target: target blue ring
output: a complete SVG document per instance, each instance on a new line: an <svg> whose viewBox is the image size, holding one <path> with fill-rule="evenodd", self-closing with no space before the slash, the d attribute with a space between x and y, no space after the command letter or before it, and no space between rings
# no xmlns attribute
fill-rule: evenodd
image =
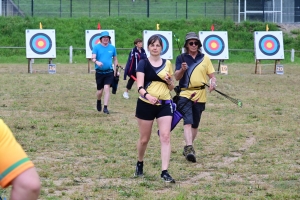
<svg viewBox="0 0 300 200"><path fill-rule="evenodd" d="M92 50L95 45L96 41L100 39L100 33L93 35L90 40L89 43L90 49Z"/></svg>
<svg viewBox="0 0 300 200"><path fill-rule="evenodd" d="M163 44L163 48L161 54L159 55L164 55L169 49L169 43L165 36L161 35L162 34L157 34L161 39Z"/></svg>
<svg viewBox="0 0 300 200"><path fill-rule="evenodd" d="M34 35L33 35L30 40L30 47L34 53L39 54L45 54L49 52L51 50L52 46L52 42L51 38L47 35L43 33L38 33ZM41 39L45 42L45 46L42 48L41 48L37 46L36 45L37 40L39 40Z"/></svg>
<svg viewBox="0 0 300 200"><path fill-rule="evenodd" d="M97 40L100 40L100 37L101 33L96 33L98 34L93 35L90 40L89 42L89 46L92 51L93 48L96 44ZM111 40L109 42L111 45Z"/></svg>
<svg viewBox="0 0 300 200"><path fill-rule="evenodd" d="M225 47L224 42L222 38L216 35L211 35L207 37L206 37L204 41L204 48L205 52L209 54L210 55L215 56L219 55L223 52ZM218 43L219 47L216 49L212 49L209 45L212 40L214 40Z"/></svg>
<svg viewBox="0 0 300 200"><path fill-rule="evenodd" d="M259 47L260 51L266 55L271 56L275 55L279 50L280 48L280 44L278 40L275 36L271 35L266 35L262 37L259 41ZM267 49L265 46L265 45L267 41L271 41L274 45L272 49Z"/></svg>

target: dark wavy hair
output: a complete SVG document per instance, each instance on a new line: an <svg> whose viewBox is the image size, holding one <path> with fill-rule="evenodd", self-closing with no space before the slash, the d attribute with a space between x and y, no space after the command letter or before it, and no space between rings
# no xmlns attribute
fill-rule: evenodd
<svg viewBox="0 0 300 200"><path fill-rule="evenodd" d="M152 35L148 40L147 46L148 46L152 44L157 41L158 41L161 46L163 46L163 43L161 37L158 35Z"/></svg>

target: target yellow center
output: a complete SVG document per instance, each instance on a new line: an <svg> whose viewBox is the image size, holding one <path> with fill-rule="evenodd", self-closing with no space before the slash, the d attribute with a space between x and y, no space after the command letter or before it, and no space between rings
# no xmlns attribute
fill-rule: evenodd
<svg viewBox="0 0 300 200"><path fill-rule="evenodd" d="M44 42L43 41L39 41L38 44L38 46L44 46Z"/></svg>
<svg viewBox="0 0 300 200"><path fill-rule="evenodd" d="M217 45L214 41L211 45L212 48L216 48L217 46Z"/></svg>
<svg viewBox="0 0 300 200"><path fill-rule="evenodd" d="M268 47L266 48L272 48L273 46L271 42L268 42L266 46Z"/></svg>

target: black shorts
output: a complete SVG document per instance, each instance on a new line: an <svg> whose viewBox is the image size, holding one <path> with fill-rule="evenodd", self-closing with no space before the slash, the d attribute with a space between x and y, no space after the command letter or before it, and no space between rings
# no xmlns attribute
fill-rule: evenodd
<svg viewBox="0 0 300 200"><path fill-rule="evenodd" d="M111 85L113 83L114 77L114 72L103 74L97 73L96 71L95 76L97 86L97 90L100 90L104 88L104 85Z"/></svg>
<svg viewBox="0 0 300 200"><path fill-rule="evenodd" d="M192 101L184 97L179 97L178 103L177 104L177 108L180 108L181 113L183 113L183 115L184 125L189 124L193 125L192 126L192 128L198 128L201 118L202 113L205 109L205 103L198 103L200 102L195 103Z"/></svg>
<svg viewBox="0 0 300 200"><path fill-rule="evenodd" d="M154 120L155 118L159 118L165 116L173 116L173 110L172 105L171 103L160 105L154 105L145 102L140 99L137 100L136 113L136 117L143 120Z"/></svg>

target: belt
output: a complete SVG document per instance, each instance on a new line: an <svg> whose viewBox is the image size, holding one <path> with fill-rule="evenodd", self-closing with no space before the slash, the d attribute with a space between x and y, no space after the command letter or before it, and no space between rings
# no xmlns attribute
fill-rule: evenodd
<svg viewBox="0 0 300 200"><path fill-rule="evenodd" d="M169 104L173 102L172 100L158 100L158 102L162 105ZM147 99L142 96L141 97L144 99Z"/></svg>
<svg viewBox="0 0 300 200"><path fill-rule="evenodd" d="M183 91L188 90L200 90L205 89L205 85L197 87L185 88L179 88Z"/></svg>
<svg viewBox="0 0 300 200"><path fill-rule="evenodd" d="M97 73L104 74L109 73L114 71L112 69L104 70L97 69L95 70Z"/></svg>
<svg viewBox="0 0 300 200"><path fill-rule="evenodd" d="M163 105L165 104L169 104L173 102L172 100L159 100L159 103Z"/></svg>

